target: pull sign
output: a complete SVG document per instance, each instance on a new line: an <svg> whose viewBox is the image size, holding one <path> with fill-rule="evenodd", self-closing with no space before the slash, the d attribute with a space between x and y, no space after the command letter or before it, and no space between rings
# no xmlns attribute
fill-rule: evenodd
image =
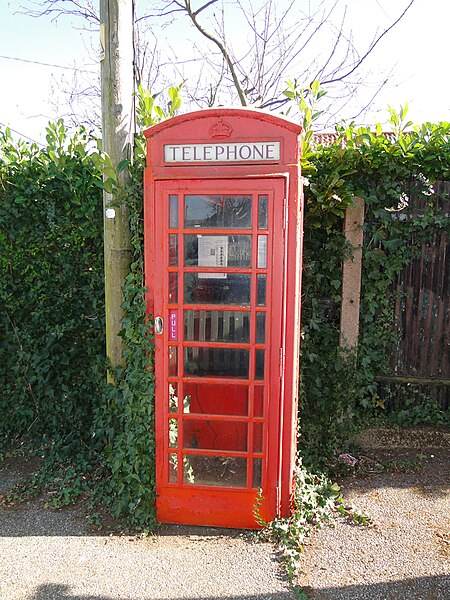
<svg viewBox="0 0 450 600"><path fill-rule="evenodd" d="M169 340L172 341L178 341L178 311L176 310L170 310L169 313Z"/></svg>

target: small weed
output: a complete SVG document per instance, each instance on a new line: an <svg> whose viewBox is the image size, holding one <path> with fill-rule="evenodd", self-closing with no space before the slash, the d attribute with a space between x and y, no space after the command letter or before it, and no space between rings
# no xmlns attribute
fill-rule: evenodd
<svg viewBox="0 0 450 600"><path fill-rule="evenodd" d="M359 512L355 507L346 505L342 501L336 507L338 512L343 516L348 517L356 524L365 526L369 527L374 525L373 521L370 517Z"/></svg>
<svg viewBox="0 0 450 600"><path fill-rule="evenodd" d="M97 510L93 510L87 517L87 522L90 526L91 525L98 527L101 527L103 523L100 512Z"/></svg>

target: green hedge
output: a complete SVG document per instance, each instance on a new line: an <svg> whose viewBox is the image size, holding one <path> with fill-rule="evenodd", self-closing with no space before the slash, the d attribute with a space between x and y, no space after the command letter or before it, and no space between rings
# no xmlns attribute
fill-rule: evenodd
<svg viewBox="0 0 450 600"><path fill-rule="evenodd" d="M136 526L150 525L154 518L154 380L152 372L152 341L145 319L142 248L142 178L145 146L138 138L135 166L131 168L131 185L120 193L130 208L134 256L126 284L122 335L126 344L127 366L115 372L116 387L105 386L101 157L84 131L68 139L61 121L49 127L45 150L12 141L7 132L0 135L0 376L3 383L0 407L2 417L0 435L12 437L26 434L64 440L81 440L85 446L100 448L103 467L101 487L112 508ZM375 379L388 367L390 349L396 337L392 325L394 296L391 285L399 271L420 253L421 244L439 231L448 230L448 218L436 211L431 192L437 179L450 179L450 124L426 125L407 135L391 113L395 139L365 129L341 128L336 144L304 152L302 173L306 176L302 324L300 420L300 452L306 462L327 467L343 449L355 428L384 407ZM366 214L360 345L357 354L344 354L338 349L342 259L350 254L342 234L342 218L354 194L366 200ZM402 220L392 218L393 211L408 212L407 199L412 190L423 197L423 212ZM432 407L434 422L445 422L437 406Z"/></svg>
<svg viewBox="0 0 450 600"><path fill-rule="evenodd" d="M385 415L386 399L381 392L376 377L388 372L390 356L396 337L393 319L396 296L392 285L397 275L421 253L423 243L432 243L437 233L449 233L449 220L440 207L445 199L445 187L435 185L440 180L450 180L450 123L425 124L405 132L401 117L391 110L392 136L385 136L379 126L375 132L365 128L338 128L336 142L330 146L321 146L304 154L304 173L310 182L306 188L304 247L302 341L301 358L300 453L309 461L323 465L330 462L341 451L357 427L375 417ZM342 217L353 196L361 196L366 202L359 347L357 354L344 354L338 349L342 261L349 253L342 235ZM414 406L415 422L442 424L449 421L448 411L444 414L438 405L424 398L423 406ZM417 197L421 210L411 210L410 200L412 196Z"/></svg>
<svg viewBox="0 0 450 600"><path fill-rule="evenodd" d="M89 144L89 137L82 130L69 141L66 137L63 125L59 122L48 127L46 150L13 141L7 131L0 136L0 375L2 392L0 396L1 434L11 437L26 434L36 436L89 438L92 433L92 418L94 405L99 402L104 374L104 326L101 174L86 149Z"/></svg>

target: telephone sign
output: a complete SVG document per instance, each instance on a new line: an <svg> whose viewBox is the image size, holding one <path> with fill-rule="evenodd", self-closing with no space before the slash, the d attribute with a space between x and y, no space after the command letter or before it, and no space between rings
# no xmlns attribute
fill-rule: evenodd
<svg viewBox="0 0 450 600"><path fill-rule="evenodd" d="M280 160L280 142L246 142L248 143L220 144L215 143L205 144L190 144L164 145L164 157L166 163L187 162L201 162L205 163L214 162L248 162L253 161L257 162L276 161Z"/></svg>
<svg viewBox="0 0 450 600"><path fill-rule="evenodd" d="M145 268L148 291L148 314L155 318L157 517L162 522L231 527L258 528L255 509L265 521L290 513L296 441L301 253L302 194L299 185L299 126L276 116L249 109L209 109L173 118L146 131L148 166L145 173Z"/></svg>

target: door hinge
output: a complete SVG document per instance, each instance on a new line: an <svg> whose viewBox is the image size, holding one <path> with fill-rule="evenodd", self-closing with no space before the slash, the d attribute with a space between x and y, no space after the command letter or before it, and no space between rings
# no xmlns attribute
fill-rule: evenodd
<svg viewBox="0 0 450 600"><path fill-rule="evenodd" d="M287 229L288 219L288 207L287 198L284 198L283 203L283 229L285 230Z"/></svg>
<svg viewBox="0 0 450 600"><path fill-rule="evenodd" d="M276 487L276 516L279 517L281 513L281 506L280 493L280 489L278 485Z"/></svg>
<svg viewBox="0 0 450 600"><path fill-rule="evenodd" d="M284 373L285 359L285 353L283 348L280 348L279 354L280 374L280 378L282 378Z"/></svg>

